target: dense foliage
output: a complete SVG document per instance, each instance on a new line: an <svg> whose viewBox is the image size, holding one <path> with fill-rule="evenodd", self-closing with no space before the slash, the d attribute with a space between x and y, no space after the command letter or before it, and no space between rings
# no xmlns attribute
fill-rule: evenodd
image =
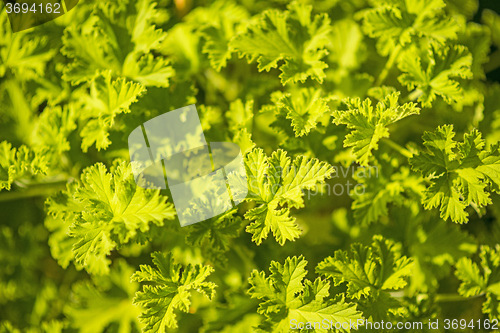
<svg viewBox="0 0 500 333"><path fill-rule="evenodd" d="M3 6L0 17L0 332L221 332L290 332L290 322L403 321L427 321L437 319L500 320L500 85L486 76L500 66L500 16L491 10L479 11L476 0L414 0L235 1L134 0L84 1L58 19L23 32L13 33ZM126 140L133 129L159 114L196 103L207 141L233 141L243 150L249 191L245 202L223 215L181 229L168 190L144 189L135 183Z"/></svg>

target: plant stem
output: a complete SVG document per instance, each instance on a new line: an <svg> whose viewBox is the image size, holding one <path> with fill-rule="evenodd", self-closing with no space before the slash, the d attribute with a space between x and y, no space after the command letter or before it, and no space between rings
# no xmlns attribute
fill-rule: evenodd
<svg viewBox="0 0 500 333"><path fill-rule="evenodd" d="M61 4L63 8L63 12L66 13L68 12L66 5L66 2L65 1L61 1Z"/></svg>
<svg viewBox="0 0 500 333"><path fill-rule="evenodd" d="M436 303L437 302L449 302L466 301L471 299L478 298L484 296L484 292L475 296L469 297L465 297L461 295L457 294L437 294L435 298Z"/></svg>
<svg viewBox="0 0 500 333"><path fill-rule="evenodd" d="M387 76L389 72L392 68L401 50L401 45L398 44L393 50L382 71L375 82L375 86L379 86L383 83Z"/></svg>
<svg viewBox="0 0 500 333"><path fill-rule="evenodd" d="M408 158L414 157L413 156L413 155L410 151L391 140L386 138L383 138L382 141L392 148L397 151L402 155Z"/></svg>
<svg viewBox="0 0 500 333"><path fill-rule="evenodd" d="M66 189L67 180L58 181L45 183L40 183L31 185L25 189L22 189L14 191L0 192L0 202L5 202L10 201L30 198L43 196L47 196L55 192Z"/></svg>
<svg viewBox="0 0 500 333"><path fill-rule="evenodd" d="M416 89L410 93L407 97L407 100L410 101L414 101L422 95L423 91L419 89Z"/></svg>

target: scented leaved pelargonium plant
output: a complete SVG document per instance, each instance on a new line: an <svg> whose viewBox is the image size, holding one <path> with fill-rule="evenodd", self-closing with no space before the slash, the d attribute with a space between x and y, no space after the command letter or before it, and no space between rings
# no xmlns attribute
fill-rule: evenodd
<svg viewBox="0 0 500 333"><path fill-rule="evenodd" d="M500 320L500 87L500 15L489 8L494 2L474 0L237 1L87 0L51 22L14 34L4 6L0 12L0 332L327 332L370 331L363 325L353 328L351 322L422 322L423 326L412 331L437 332L427 323L454 319L462 332L490 332ZM236 142L242 151L248 190L244 203L208 220L181 228L170 189L152 189L134 177L127 139L131 132L155 116L195 103L207 142Z"/></svg>

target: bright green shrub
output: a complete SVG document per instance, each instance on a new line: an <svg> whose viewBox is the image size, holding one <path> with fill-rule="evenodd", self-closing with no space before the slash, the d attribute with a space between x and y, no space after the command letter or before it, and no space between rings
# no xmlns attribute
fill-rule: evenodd
<svg viewBox="0 0 500 333"><path fill-rule="evenodd" d="M427 332L429 320L466 319L468 326L461 331L482 331L469 320L500 320L500 85L492 80L492 74L500 65L500 16L489 9L479 13L476 0L233 1L132 0L86 1L56 20L23 32L12 33L4 7L0 18L0 332L252 332L289 332L292 323L327 320L336 323L360 320L423 322ZM195 102L208 141L235 141L244 153L249 192L244 203L216 218L181 228L168 190L143 189L135 184L126 141L131 130L155 116Z"/></svg>

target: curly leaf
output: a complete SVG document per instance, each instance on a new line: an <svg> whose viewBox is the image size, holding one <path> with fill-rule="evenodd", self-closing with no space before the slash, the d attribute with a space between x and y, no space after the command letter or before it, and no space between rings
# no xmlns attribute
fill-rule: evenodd
<svg viewBox="0 0 500 333"><path fill-rule="evenodd" d="M471 297L482 294L486 294L486 300L483 304L482 312L489 315L490 320L500 320L500 246L496 245L495 249L488 246L482 246L480 250L480 267L469 258L464 257L459 260L456 265L456 275L462 282L458 290L460 294L467 297Z"/></svg>
<svg viewBox="0 0 500 333"><path fill-rule="evenodd" d="M278 10L268 10L263 13L258 21L249 25L247 31L239 34L233 39L232 44L235 50L239 52L240 56L246 56L250 62L256 60L260 71L278 67L280 61L285 62L279 66L282 72L280 76L282 84L298 82L304 82L309 76L321 83L326 76L323 70L328 66L321 60L327 53L325 47L328 42L327 36L331 29L330 20L326 14L319 14L311 17L312 6L305 5L299 2L293 2L288 6L288 10L283 12Z"/></svg>
<svg viewBox="0 0 500 333"><path fill-rule="evenodd" d="M245 164L248 180L248 195L247 200L253 200L258 206L248 211L244 216L254 222L249 225L246 230L253 234L252 240L259 244L267 237L271 230L277 241L282 245L288 240L295 240L300 234L300 230L295 223L295 218L289 216L290 208L300 208L304 206L302 190L314 189L317 183L321 183L332 174L333 168L325 162L320 162L315 159L309 159L303 156L298 157L292 162L284 150L275 151L269 159L261 149L255 149L246 155Z"/></svg>
<svg viewBox="0 0 500 333"><path fill-rule="evenodd" d="M374 111L370 98L362 102L359 98L343 100L349 109L345 111L336 110L333 114L334 118L333 122L338 125L344 123L351 132L345 137L344 144L345 147L353 147L353 152L356 158L356 161L362 165L369 165L369 160L372 156L372 151L378 149L378 143L380 139L389 137L389 131L387 126L411 115L418 114L420 110L415 103L406 103L399 106L399 92L395 92L387 96L377 104Z"/></svg>
<svg viewBox="0 0 500 333"><path fill-rule="evenodd" d="M175 310L180 310L188 313L191 305L191 296L193 289L212 299L215 294L215 289L216 285L212 282L206 282L207 277L213 272L212 266L190 265L183 267L179 264L174 263L171 253L165 254L158 252L152 253L153 262L157 268L154 268L148 265L141 265L140 270L132 275L132 281L152 283L149 285L144 285L142 291L137 292L133 303L139 305L145 309L140 316L140 320L146 325L143 332L160 333L168 332L166 328L178 328Z"/></svg>
<svg viewBox="0 0 500 333"><path fill-rule="evenodd" d="M464 136L464 141L460 143L454 141L453 125L439 126L435 132L425 132L423 137L426 150L414 156L410 160L413 169L420 172L431 182L431 186L424 192L422 200L425 208L430 209L440 206L441 218L446 219L451 218L452 222L463 223L468 222L468 214L465 210L468 205L473 204L483 207L491 203L488 187L497 192L500 185L500 149L498 144L486 149L481 134L475 129Z"/></svg>
<svg viewBox="0 0 500 333"><path fill-rule="evenodd" d="M331 321L333 325L356 320L362 318L355 305L344 301L343 297L338 296L329 300L329 282L317 278L314 282L304 279L307 273L306 269L307 261L301 256L285 259L284 265L272 260L270 268L271 275L266 277L264 272L252 271L249 281L252 286L248 292L252 297L261 300L258 313L265 316L265 321L259 328L267 331L278 332L289 332L291 323L319 322L325 319ZM318 332L328 332L323 328L319 328Z"/></svg>

